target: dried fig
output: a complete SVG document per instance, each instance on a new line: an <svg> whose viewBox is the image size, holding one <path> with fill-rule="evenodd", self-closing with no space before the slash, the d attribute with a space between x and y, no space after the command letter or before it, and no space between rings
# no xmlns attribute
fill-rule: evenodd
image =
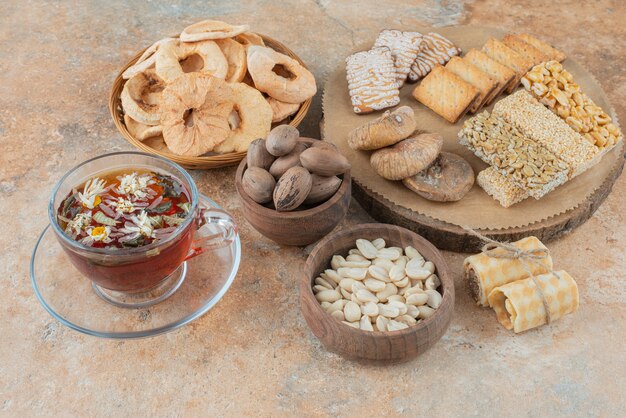
<svg viewBox="0 0 626 418"><path fill-rule="evenodd" d="M429 200L441 202L457 201L463 198L472 187L474 183L474 173L469 163L464 159L456 154L445 152L441 152L435 161L426 169L415 175L403 180L403 184L408 188L423 197Z"/></svg>
<svg viewBox="0 0 626 418"><path fill-rule="evenodd" d="M393 146L376 151L371 155L370 162L375 171L384 178L390 180L401 180L405 178L413 176L426 168L434 161L441 150L443 143L443 139L440 134L432 133L422 134L405 139Z"/></svg>
<svg viewBox="0 0 626 418"><path fill-rule="evenodd" d="M312 185L312 178L310 174L305 168L297 166L289 169L278 181L274 190L273 197L274 203L277 211L290 211L295 209L302 204L310 192Z"/></svg>
<svg viewBox="0 0 626 418"><path fill-rule="evenodd" d="M349 133L348 143L351 148L357 150L373 150L382 148L396 143L408 137L415 131L417 124L414 112L412 108L408 106L402 106L393 111L387 111L380 117L372 120L367 123L356 128Z"/></svg>
<svg viewBox="0 0 626 418"><path fill-rule="evenodd" d="M262 204L271 201L276 183L274 177L267 171L259 167L249 167L244 173L242 179L242 187L245 193L254 201Z"/></svg>

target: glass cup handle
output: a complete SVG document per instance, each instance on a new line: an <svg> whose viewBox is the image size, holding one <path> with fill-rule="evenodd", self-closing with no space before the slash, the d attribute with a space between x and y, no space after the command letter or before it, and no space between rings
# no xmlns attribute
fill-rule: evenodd
<svg viewBox="0 0 626 418"><path fill-rule="evenodd" d="M197 228L190 252L185 259L188 260L203 253L208 250L212 250L222 248L230 245L236 239L238 232L237 225L228 213L220 209L213 207L208 199L201 195L200 197ZM214 229L208 233L205 230L207 225L217 226L221 232L215 233Z"/></svg>

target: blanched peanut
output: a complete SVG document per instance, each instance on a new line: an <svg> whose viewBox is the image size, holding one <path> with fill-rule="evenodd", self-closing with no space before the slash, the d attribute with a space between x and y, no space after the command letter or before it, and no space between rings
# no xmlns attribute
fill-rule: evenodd
<svg viewBox="0 0 626 418"><path fill-rule="evenodd" d="M408 277L412 279L424 280L433 273L429 270L423 267L419 259L410 259L405 268L405 272Z"/></svg>
<svg viewBox="0 0 626 418"><path fill-rule="evenodd" d="M334 302L340 299L341 298L341 294L335 290L325 290L318 292L315 296L315 298L320 302L326 301L329 302Z"/></svg>
<svg viewBox="0 0 626 418"><path fill-rule="evenodd" d="M369 267L367 271L370 276L375 279L379 280L383 282L388 282L389 280L389 276L388 271L383 268L383 267L375 265Z"/></svg>
<svg viewBox="0 0 626 418"><path fill-rule="evenodd" d="M373 331L374 330L369 318L370 317L364 316L360 319L359 325L361 330L369 331Z"/></svg>
<svg viewBox="0 0 626 418"><path fill-rule="evenodd" d="M389 301L387 304L388 306L395 307L399 310L399 314L402 315L406 314L407 312L407 307L405 303L398 301Z"/></svg>
<svg viewBox="0 0 626 418"><path fill-rule="evenodd" d="M362 256L357 254L351 254L346 257L346 261L363 261L372 263L369 260Z"/></svg>
<svg viewBox="0 0 626 418"><path fill-rule="evenodd" d="M405 276L404 278L398 281L394 281L394 284L399 288L403 288L407 286L410 286L410 282L408 277Z"/></svg>
<svg viewBox="0 0 626 418"><path fill-rule="evenodd" d="M422 268L426 269L427 270L432 274L434 274L436 269L435 265L431 261L427 261L423 264Z"/></svg>
<svg viewBox="0 0 626 418"><path fill-rule="evenodd" d="M319 291L326 290L333 290L333 288L328 289L330 288L320 285L314 285L313 288L314 293L321 292Z"/></svg>
<svg viewBox="0 0 626 418"><path fill-rule="evenodd" d="M418 286L415 286L411 287L405 292L404 296L406 299L409 295L417 293L424 293L422 289Z"/></svg>
<svg viewBox="0 0 626 418"><path fill-rule="evenodd" d="M351 327L358 329L360 329L359 323L358 322L354 323L346 321L343 321L341 322Z"/></svg>
<svg viewBox="0 0 626 418"><path fill-rule="evenodd" d="M382 302L386 302L387 301L389 296L391 296L395 294L397 294L397 288L394 284L390 283L386 284L385 289L381 291L376 294L377 298Z"/></svg>
<svg viewBox="0 0 626 418"><path fill-rule="evenodd" d="M340 321L344 321L345 317L343 311L337 310L332 312L331 311L331 316L336 319Z"/></svg>
<svg viewBox="0 0 626 418"><path fill-rule="evenodd" d="M333 305L329 302L324 301L320 304L322 308L328 312L329 308Z"/></svg>
<svg viewBox="0 0 626 418"><path fill-rule="evenodd" d="M419 306L418 309L420 314L419 315L420 318L425 319L430 318L428 317L432 316L435 312L436 311L428 306L424 305L425 306Z"/></svg>
<svg viewBox="0 0 626 418"><path fill-rule="evenodd" d="M367 268L371 265L371 261L346 261L341 264L341 267L350 268Z"/></svg>
<svg viewBox="0 0 626 418"><path fill-rule="evenodd" d="M321 275L322 278L331 280L336 283L337 283L338 285L342 278L336 271L330 269L326 269Z"/></svg>
<svg viewBox="0 0 626 418"><path fill-rule="evenodd" d="M387 331L387 327L389 323L389 320L381 315L379 315L376 320L375 322L377 330L382 332Z"/></svg>
<svg viewBox="0 0 626 418"><path fill-rule="evenodd" d="M427 303L431 308L436 309L441 305L442 301L442 295L438 292L435 290L426 290L425 292L428 298Z"/></svg>
<svg viewBox="0 0 626 418"><path fill-rule="evenodd" d="M361 310L362 314L370 317L374 317L378 315L379 313L378 307L376 303L372 302L367 302L361 306Z"/></svg>
<svg viewBox="0 0 626 418"><path fill-rule="evenodd" d="M351 278L357 280L362 280L366 277L367 273L367 268L350 268L342 267L337 270L338 275L343 278Z"/></svg>
<svg viewBox="0 0 626 418"><path fill-rule="evenodd" d="M381 250L379 249L385 248L386 244L385 240L381 238L378 238L374 240L373 239L372 243L377 250Z"/></svg>
<svg viewBox="0 0 626 418"><path fill-rule="evenodd" d="M355 322L361 319L361 310L358 304L354 302L350 301L344 306L343 314L344 314L346 320L350 322Z"/></svg>
<svg viewBox="0 0 626 418"><path fill-rule="evenodd" d="M406 256L410 259L419 259L424 260L424 258L418 250L411 246L409 246L405 248L405 252Z"/></svg>
<svg viewBox="0 0 626 418"><path fill-rule="evenodd" d="M377 302L379 301L377 297L368 290L366 289L359 289L355 294L358 300L359 301L363 303L370 302Z"/></svg>
<svg viewBox="0 0 626 418"><path fill-rule="evenodd" d="M385 282L371 278L366 278L363 282L367 289L373 292L378 292L384 290L386 286Z"/></svg>
<svg viewBox="0 0 626 418"><path fill-rule="evenodd" d="M388 318L394 318L400 315L400 311L397 307L379 303L378 306L379 311L379 315L381 315Z"/></svg>
<svg viewBox="0 0 626 418"><path fill-rule="evenodd" d="M345 299L350 300L351 296L351 293L345 289L341 288L339 288L341 294Z"/></svg>
<svg viewBox="0 0 626 418"><path fill-rule="evenodd" d="M378 258L386 259L390 260L394 260L398 259L401 255L402 254L398 251L394 249L390 248L385 248L378 250L377 257Z"/></svg>
<svg viewBox="0 0 626 418"><path fill-rule="evenodd" d="M418 310L417 306L411 305L407 305L407 315L412 316L410 317L417 318L419 315L419 308Z"/></svg>
<svg viewBox="0 0 626 418"><path fill-rule="evenodd" d="M417 322L415 318L407 314L403 315L400 315L400 316L396 318L396 321L404 323L410 326L415 325Z"/></svg>
<svg viewBox="0 0 626 418"><path fill-rule="evenodd" d="M425 293L413 293L406 298L406 304L411 305L417 306L421 306L426 304L429 298L427 294Z"/></svg>
<svg viewBox="0 0 626 418"><path fill-rule="evenodd" d="M357 249L350 249L349 251L349 255L357 255L364 258L362 253Z"/></svg>
<svg viewBox="0 0 626 418"><path fill-rule="evenodd" d="M432 290L436 290L441 284L439 277L435 274L433 274L428 277L424 283L424 287L427 289Z"/></svg>
<svg viewBox="0 0 626 418"><path fill-rule="evenodd" d="M338 284L334 284L329 281L326 280L321 277L317 277L315 280L315 284L320 285L326 287L330 289L334 289L337 285Z"/></svg>
<svg viewBox="0 0 626 418"><path fill-rule="evenodd" d="M363 283L359 281L355 281L352 285L352 293L356 293L359 290L365 290L367 289Z"/></svg>
<svg viewBox="0 0 626 418"><path fill-rule="evenodd" d="M372 264L383 268L388 272L395 266L394 262L388 259L378 258L374 260L373 260Z"/></svg>
<svg viewBox="0 0 626 418"><path fill-rule="evenodd" d="M343 262L344 264L346 260L340 255L334 255L331 260L331 266L333 270L337 270L338 268L342 266Z"/></svg>
<svg viewBox="0 0 626 418"><path fill-rule="evenodd" d="M387 324L388 331L394 331L403 329L408 328L408 325L404 323L393 320L390 320L388 326Z"/></svg>
<svg viewBox="0 0 626 418"><path fill-rule="evenodd" d="M339 299L331 304L327 311L330 313L334 311L338 310L342 311L344 307L347 302L345 299Z"/></svg>
<svg viewBox="0 0 626 418"><path fill-rule="evenodd" d="M405 276L405 266L399 263L399 264L394 265L389 271L389 276L391 280L391 281L396 282L402 280Z"/></svg>
<svg viewBox="0 0 626 418"><path fill-rule="evenodd" d="M369 241L364 239L357 239L356 244L357 248L364 257L368 259L375 259L378 251L376 247Z"/></svg>
<svg viewBox="0 0 626 418"><path fill-rule="evenodd" d="M339 287L346 290L350 292L352 292L352 287L355 282L356 284L356 280L348 278L345 278L341 280L339 284Z"/></svg>
<svg viewBox="0 0 626 418"><path fill-rule="evenodd" d="M393 301L397 301L403 303L405 303L405 298L401 295L393 295L388 297L388 302Z"/></svg>

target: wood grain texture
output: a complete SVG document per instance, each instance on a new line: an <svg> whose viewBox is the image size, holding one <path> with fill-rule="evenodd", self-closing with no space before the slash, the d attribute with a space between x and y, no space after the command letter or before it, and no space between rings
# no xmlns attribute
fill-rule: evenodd
<svg viewBox="0 0 626 418"><path fill-rule="evenodd" d="M236 174L235 184L245 218L257 231L274 241L283 245L304 246L316 242L333 230L345 216L349 208L351 197L351 179L349 171L340 177L343 181L336 193L329 199L323 203L310 209L287 212L278 212L274 209L263 206L252 200L242 189L242 176L247 167L247 162L245 158L239 165ZM300 141L310 144L318 140L307 138L300 138Z"/></svg>
<svg viewBox="0 0 626 418"><path fill-rule="evenodd" d="M328 350L350 359L370 363L395 363L409 360L424 352L438 341L446 331L451 320L454 308L455 293L453 280L449 274L447 265L439 250L424 238L404 228L385 224L362 224L333 233L321 240L312 251L306 262L304 271L300 284L300 302L302 314L313 333ZM350 248L355 248L355 241L360 238L370 239L384 238L388 246L406 247L410 245L418 249L426 259L434 263L442 284L438 290L442 293L443 302L434 315L418 324L402 330L390 332L372 332L359 330L343 324L326 313L315 298L312 289L314 279L324 270L329 268L331 258L335 254L346 256Z"/></svg>
<svg viewBox="0 0 626 418"><path fill-rule="evenodd" d="M374 220L404 227L423 236L440 249L457 252L474 253L479 252L484 243L458 226L431 218L395 204L369 189L364 185L353 179L353 197ZM480 230L482 234L499 241L515 241L530 235L534 235L544 243L557 239L583 224L592 216L609 194L623 170L625 161L623 157L605 181L585 202L574 209L540 222L534 223L526 226L499 230Z"/></svg>

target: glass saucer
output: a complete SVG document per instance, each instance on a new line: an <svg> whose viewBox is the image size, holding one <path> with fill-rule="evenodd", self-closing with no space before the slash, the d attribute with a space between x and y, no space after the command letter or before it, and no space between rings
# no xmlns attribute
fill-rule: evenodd
<svg viewBox="0 0 626 418"><path fill-rule="evenodd" d="M77 271L71 263L56 239L49 224L42 233L33 251L30 268L30 275L36 296L46 310L56 319L66 326L83 333L99 337L123 339L149 337L176 329L198 318L212 308L224 295L233 281L239 268L241 253L241 246L239 236L228 246L207 252L188 261L181 268L185 273L175 287L163 301L148 307L138 308L125 308L106 301L99 291L92 286L92 282Z"/></svg>

